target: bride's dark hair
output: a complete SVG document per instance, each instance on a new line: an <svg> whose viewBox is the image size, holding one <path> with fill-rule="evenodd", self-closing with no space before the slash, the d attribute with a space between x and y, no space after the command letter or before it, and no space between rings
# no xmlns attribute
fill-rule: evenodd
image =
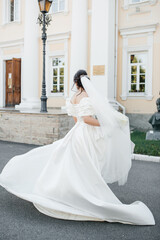
<svg viewBox="0 0 160 240"><path fill-rule="evenodd" d="M90 80L88 76L87 75L87 72L84 70L81 69L79 70L75 73L73 81L74 81L74 83L72 87L73 88L76 82L78 89L80 88L84 89L84 88L81 81L81 76L83 76L84 75L85 77L86 75L89 80ZM82 90L81 92L77 95L81 94Z"/></svg>

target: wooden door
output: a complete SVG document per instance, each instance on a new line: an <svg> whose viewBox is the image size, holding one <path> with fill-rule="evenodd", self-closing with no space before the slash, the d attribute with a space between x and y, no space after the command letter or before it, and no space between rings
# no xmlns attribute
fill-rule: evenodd
<svg viewBox="0 0 160 240"><path fill-rule="evenodd" d="M6 63L6 106L8 107L15 106L15 105L20 103L21 99L21 59L18 59L14 58L11 60L7 60Z"/></svg>

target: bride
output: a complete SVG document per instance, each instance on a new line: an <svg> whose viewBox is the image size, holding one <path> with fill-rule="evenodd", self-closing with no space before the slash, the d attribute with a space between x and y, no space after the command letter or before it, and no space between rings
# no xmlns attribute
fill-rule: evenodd
<svg viewBox="0 0 160 240"><path fill-rule="evenodd" d="M131 157L134 148L134 144L130 139L129 118L115 110L104 96L98 92L96 88L84 70L79 70L74 77L74 83L77 87L77 91L72 98L66 99L66 107L68 115L74 118L75 124L65 137L50 144L45 146L38 147L24 154L13 157L6 165L0 175L0 185L13 194L32 203L42 213L52 217L70 220L95 221L120 222L120 223L138 225L155 225L154 217L148 207L142 201L136 201L130 204L123 204L114 194L106 183L118 182L119 186L126 183L129 171L131 167Z"/></svg>

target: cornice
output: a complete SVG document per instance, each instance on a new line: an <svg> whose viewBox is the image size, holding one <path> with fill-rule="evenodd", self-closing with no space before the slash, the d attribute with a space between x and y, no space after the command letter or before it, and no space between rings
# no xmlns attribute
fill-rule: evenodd
<svg viewBox="0 0 160 240"><path fill-rule="evenodd" d="M53 34L49 34L48 33L47 38L48 43L50 41L61 40L65 39L69 39L71 35L71 31L67 31L68 32L57 33Z"/></svg>
<svg viewBox="0 0 160 240"><path fill-rule="evenodd" d="M157 27L160 24L158 23L153 23L155 24L151 24L136 26L121 28L119 29L121 37L122 36L124 36L131 35L144 33L155 32Z"/></svg>
<svg viewBox="0 0 160 240"><path fill-rule="evenodd" d="M0 42L0 48L9 47L20 45L23 45L24 43L24 38L20 38L22 39L12 40Z"/></svg>

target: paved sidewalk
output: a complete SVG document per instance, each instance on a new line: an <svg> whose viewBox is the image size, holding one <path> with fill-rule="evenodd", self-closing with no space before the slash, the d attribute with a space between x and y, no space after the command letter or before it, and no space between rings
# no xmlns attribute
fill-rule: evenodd
<svg viewBox="0 0 160 240"><path fill-rule="evenodd" d="M19 198L8 192L4 188L0 187L0 240L124 240L160 240L160 163L139 161L134 161L129 175L128 182L123 186L120 187L115 184L109 185L118 198L124 203L129 204L137 200L143 201L151 210L155 218L156 224L155 226L138 226L126 225L118 223L76 221L64 220L52 218L40 213L31 203ZM0 141L0 172L5 164L7 163L10 158L16 155L24 153L37 146L14 143L4 142Z"/></svg>

